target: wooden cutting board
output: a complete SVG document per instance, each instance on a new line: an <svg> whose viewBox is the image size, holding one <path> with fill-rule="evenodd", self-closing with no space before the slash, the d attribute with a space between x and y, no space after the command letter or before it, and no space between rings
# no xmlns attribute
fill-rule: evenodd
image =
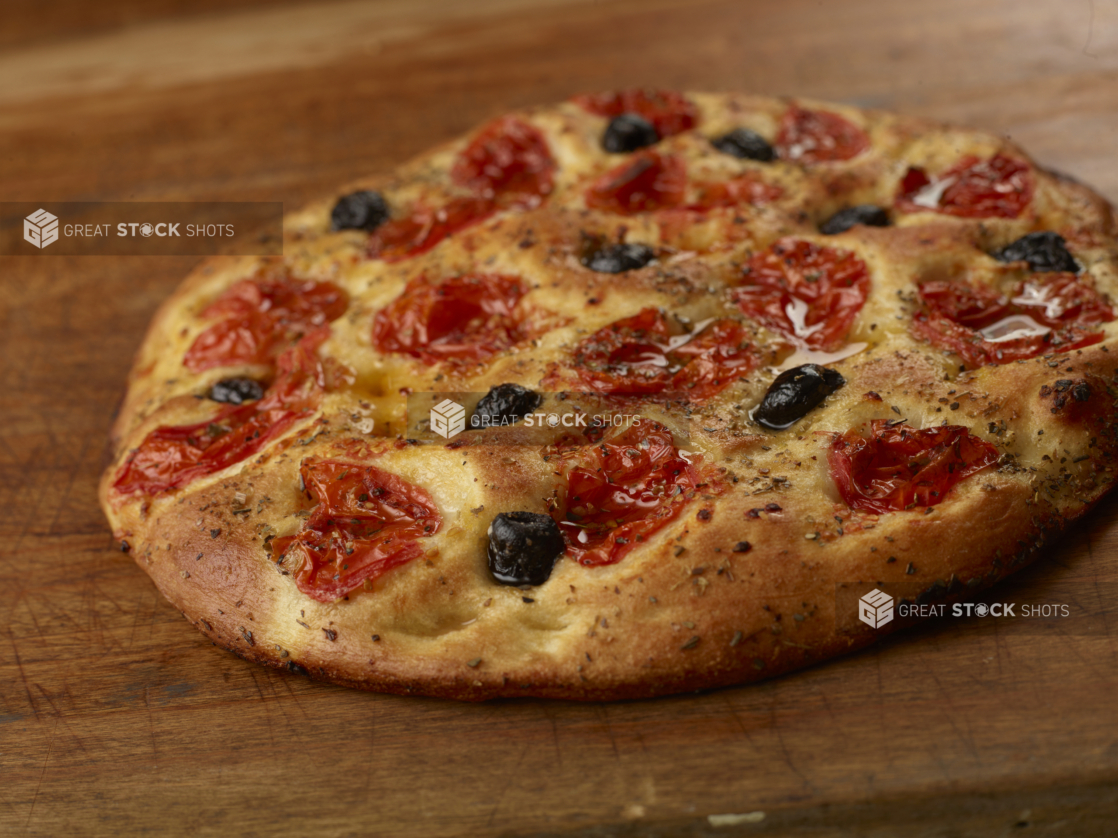
<svg viewBox="0 0 1118 838"><path fill-rule="evenodd" d="M185 257L66 257L42 255L0 261L0 835L652 835L1113 835L1118 814L1118 599L1118 501L1106 501L1040 560L987 598L1021 602L1070 602L1101 616L1070 629L977 618L924 626L855 656L755 686L645 702L582 705L529 700L473 705L357 693L252 666L210 645L169 606L129 558L116 551L94 497L106 434L134 350L153 311L195 262ZM976 0L815 2L514 0L198 4L64 1L13 4L0 29L0 200L282 200L289 208L360 173L382 170L509 108L596 89L643 85L811 96L944 119L1010 134L1038 158L1118 199L1118 10L1113 3Z"/></svg>

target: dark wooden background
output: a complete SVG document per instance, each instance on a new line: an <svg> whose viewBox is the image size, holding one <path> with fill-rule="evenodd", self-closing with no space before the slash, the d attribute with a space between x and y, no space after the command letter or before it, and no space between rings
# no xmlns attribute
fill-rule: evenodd
<svg viewBox="0 0 1118 838"><path fill-rule="evenodd" d="M168 605L129 558L115 551L94 496L106 432L134 350L150 316L195 261L185 257L40 257L0 259L0 835L649 835L1114 835L1118 818L1118 674L1113 620L1084 631L1031 632L987 621L923 627L857 656L752 687L638 703L579 705L527 700L475 706L356 693L253 667L211 646ZM602 88L645 85L813 96L945 119L1009 134L1041 160L1118 199L1118 5L1112 0L783 0L779 4L734 0L508 0L291 3L205 0L6 0L0 13L0 200L282 200L289 208L360 173L385 169L508 108ZM1109 609L1118 590L1118 502L1105 502L1038 564L1003 586L996 599L1075 601Z"/></svg>

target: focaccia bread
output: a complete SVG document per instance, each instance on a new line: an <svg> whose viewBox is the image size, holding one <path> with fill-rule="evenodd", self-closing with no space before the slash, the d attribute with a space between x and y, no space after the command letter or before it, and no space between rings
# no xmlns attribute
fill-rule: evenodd
<svg viewBox="0 0 1118 838"><path fill-rule="evenodd" d="M986 134L837 105L729 94L628 91L587 96L502 117L383 176L355 183L287 218L283 258L219 258L201 265L159 310L139 351L112 439L114 458L101 483L101 500L117 537L175 606L213 641L245 658L353 687L477 700L504 695L618 700L762 679L866 645L895 626L871 629L848 604L875 588L896 601L938 602L972 595L1027 562L1046 538L1086 511L1115 480L1115 224L1108 204L1083 186L1040 168L1012 143Z"/></svg>

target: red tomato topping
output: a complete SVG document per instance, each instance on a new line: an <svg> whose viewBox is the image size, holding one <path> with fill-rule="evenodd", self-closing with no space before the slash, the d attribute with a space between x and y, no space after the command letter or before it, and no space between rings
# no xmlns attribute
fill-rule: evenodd
<svg viewBox="0 0 1118 838"><path fill-rule="evenodd" d="M784 190L778 185L768 183L751 174L745 174L727 181L705 183L698 186L698 196L696 202L687 208L702 210L743 205L763 205L780 198Z"/></svg>
<svg viewBox="0 0 1118 838"><path fill-rule="evenodd" d="M280 355L277 361L277 376L261 400L240 405L228 405L207 421L190 425L160 427L150 433L119 470L113 488L122 495L139 493L154 495L180 488L203 476L222 470L253 455L298 420L310 415L316 407L324 387L323 369L315 353L316 348L328 335L328 329L320 328Z"/></svg>
<svg viewBox="0 0 1118 838"><path fill-rule="evenodd" d="M713 248L726 249L734 242L748 236L748 229L742 224L722 224L715 230L704 230L702 226L713 210L728 210L734 213L746 206L763 206L781 197L784 191L779 185L767 183L751 174L746 174L727 181L701 182L694 185L694 202L658 211L655 217L660 229L660 240L685 250L707 250Z"/></svg>
<svg viewBox="0 0 1118 838"><path fill-rule="evenodd" d="M517 305L528 289L519 278L504 275L466 274L437 283L422 275L410 281L400 296L374 317L373 345L381 351L410 355L428 364L444 361L474 363L482 361L529 338Z"/></svg>
<svg viewBox="0 0 1118 838"><path fill-rule="evenodd" d="M733 320L723 319L710 324L685 344L677 346L668 355L669 360L682 362L683 367L674 373L667 389L674 392L683 392L691 401L705 401L757 367L759 360L758 353L750 342L750 335L741 324Z"/></svg>
<svg viewBox="0 0 1118 838"><path fill-rule="evenodd" d="M389 220L370 235L367 251L369 257L394 262L426 252L456 232L483 221L505 205L534 206L552 190L555 164L544 136L538 129L514 117L502 117L483 128L459 155L451 171L453 181L472 190L473 196L452 198L444 205L434 209L420 205L414 208L410 216Z"/></svg>
<svg viewBox="0 0 1118 838"><path fill-rule="evenodd" d="M841 161L851 159L869 148L869 138L863 130L837 114L825 111L812 111L793 105L783 115L774 143L781 158L806 163Z"/></svg>
<svg viewBox="0 0 1118 838"><path fill-rule="evenodd" d="M636 395L662 392L670 378L666 348L670 335L667 319L657 308L646 308L637 314L617 321L601 329L581 342L576 350L574 363L580 370L587 385L596 390L617 395Z"/></svg>
<svg viewBox="0 0 1118 838"><path fill-rule="evenodd" d="M768 249L752 257L744 272L744 284L733 292L733 298L743 312L767 326L812 349L833 350L841 344L862 307L869 292L870 280L866 264L851 251L817 245L807 241L788 238L777 242Z"/></svg>
<svg viewBox="0 0 1118 838"><path fill-rule="evenodd" d="M1073 273L1051 273L1019 283L1013 297L1007 298L991 288L959 282L931 281L921 284L919 294L925 308L914 316L913 332L939 348L955 352L971 367L1011 362L1092 345L1103 339L1103 333L1090 330L1089 326L1114 320L1114 312L1101 295ZM1004 321L1002 340L988 338L981 332ZM1050 331L1035 334L1028 321L1007 319L1027 316L1038 326ZM1004 337L1023 328L1025 333L1018 337Z"/></svg>
<svg viewBox="0 0 1118 838"><path fill-rule="evenodd" d="M616 395L647 395L663 393L676 393L693 401L705 401L757 366L758 356L741 324L731 320L718 320L691 334L673 334L668 319L656 308L645 308L637 314L610 324L583 341L576 350L575 361L583 382L594 391Z"/></svg>
<svg viewBox="0 0 1118 838"><path fill-rule="evenodd" d="M555 164L544 136L538 129L514 117L506 116L491 123L482 130L459 156L451 172L454 182L467 187L478 196L491 199L498 195L516 200L538 203L539 198L552 190Z"/></svg>
<svg viewBox="0 0 1118 838"><path fill-rule="evenodd" d="M330 602L339 599L363 584L419 556L423 552L415 540L432 536L439 530L442 520L437 507L425 491L395 475L374 467L336 461L309 461L302 464L300 471L304 484L318 502L297 534L272 540L271 546L278 563L285 564L292 558L301 559L293 575L299 590L317 601Z"/></svg>
<svg viewBox="0 0 1118 838"><path fill-rule="evenodd" d="M654 151L644 150L634 154L625 162L606 173L593 183L585 195L587 206L622 214L632 214L677 206L682 203L687 182L685 164L680 158L662 155Z"/></svg>
<svg viewBox="0 0 1118 838"><path fill-rule="evenodd" d="M899 185L896 206L906 212L923 212L932 211L959 217L975 218L992 217L1017 218L1032 199L1034 183L1030 168L1024 161L998 154L986 161L973 156L964 157L933 181L921 168L910 167Z"/></svg>
<svg viewBox="0 0 1118 838"><path fill-rule="evenodd" d="M698 111L694 104L677 92L652 90L631 89L617 92L581 95L573 98L574 102L589 112L600 116L615 117L624 113L634 113L644 118L655 127L661 138L681 133L694 127L698 120Z"/></svg>
<svg viewBox="0 0 1118 838"><path fill-rule="evenodd" d="M373 231L368 241L367 255L372 258L379 258L387 262L396 262L428 251L444 239L463 229L485 220L498 209L491 200L469 197L459 197L451 200L444 206L434 209L422 207L416 209L410 217L390 220Z"/></svg>
<svg viewBox="0 0 1118 838"><path fill-rule="evenodd" d="M963 326L973 329L984 328L1009 314L1009 300L988 286L975 286L960 282L930 281L921 285L919 291L922 300L929 310Z"/></svg>
<svg viewBox="0 0 1118 838"><path fill-rule="evenodd" d="M1104 333L1087 331L1075 325L1066 326L1042 335L1033 335L997 342L985 340L976 330L962 326L934 313L918 313L913 324L914 333L940 348L957 353L968 367L976 367L991 364L1004 364L1055 352L1064 352L1092 345L1101 341Z"/></svg>
<svg viewBox="0 0 1118 838"><path fill-rule="evenodd" d="M222 318L197 337L184 357L184 365L194 373L217 367L241 364L270 364L283 349L312 330L341 316L348 306L348 295L333 283L269 278L259 278L237 282L202 312L203 318Z"/></svg>
<svg viewBox="0 0 1118 838"><path fill-rule="evenodd" d="M844 502L850 507L880 514L913 508L933 506L943 501L950 489L970 475L998 461L997 448L960 426L947 426L919 429L886 420L872 420L869 439L851 431L835 437L829 453L830 471Z"/></svg>
<svg viewBox="0 0 1118 838"><path fill-rule="evenodd" d="M1035 278L1021 284L1013 300L1013 304L1030 313L1033 318L1049 326L1055 326L1073 322L1082 325L1096 324L1114 321L1115 317L1113 309L1099 292L1073 273L1047 273L1042 280Z"/></svg>
<svg viewBox="0 0 1118 838"><path fill-rule="evenodd" d="M612 438L591 444L569 436L558 443L563 475L567 481L565 515L555 514L572 558L585 566L606 565L618 562L631 550L678 515L700 484L698 472L679 452L668 429L648 419L642 420Z"/></svg>

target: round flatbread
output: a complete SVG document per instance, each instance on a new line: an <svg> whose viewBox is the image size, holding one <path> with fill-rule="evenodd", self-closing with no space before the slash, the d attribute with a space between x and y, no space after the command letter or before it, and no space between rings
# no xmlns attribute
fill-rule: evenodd
<svg viewBox="0 0 1118 838"><path fill-rule="evenodd" d="M201 265L159 310L140 349L113 434L114 458L101 483L101 499L116 536L172 603L214 642L245 658L359 688L477 700L506 695L618 700L760 680L868 644L894 627L859 618L859 602L939 602L970 595L1013 571L1110 488L1115 475L1115 224L1107 203L1084 187L1041 168L1001 137L846 106L750 96L637 90L587 96L502 117L383 176L356 183L286 219L283 258L219 258Z"/></svg>

